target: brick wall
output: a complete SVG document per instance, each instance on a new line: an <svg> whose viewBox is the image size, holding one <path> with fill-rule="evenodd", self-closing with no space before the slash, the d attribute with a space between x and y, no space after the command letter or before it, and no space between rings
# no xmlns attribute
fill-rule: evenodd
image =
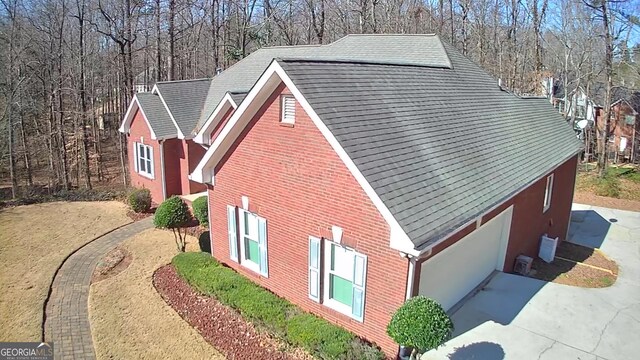
<svg viewBox="0 0 640 360"><path fill-rule="evenodd" d="M223 116L222 118L214 128L211 133L210 139L210 143L212 143L226 124L232 115L235 111L235 109L234 108L230 108Z"/></svg>
<svg viewBox="0 0 640 360"><path fill-rule="evenodd" d="M167 189L167 197L174 195L181 195L184 178L181 171L181 158L185 157L183 145L183 140L175 138L173 139L164 140L164 145L165 178L165 182Z"/></svg>
<svg viewBox="0 0 640 360"><path fill-rule="evenodd" d="M543 213L543 207L547 175L516 196L506 205L500 209L504 209L512 203L514 207L504 272L512 272L515 259L520 253L533 257L537 257L541 235L545 233L554 238L558 237L563 241L566 236L570 220L571 209L573 198L578 157L575 156L554 170L554 180L550 208ZM482 218L484 223L492 218L491 214ZM493 213L493 217L502 210L498 209Z"/></svg>
<svg viewBox="0 0 640 360"><path fill-rule="evenodd" d="M138 188L146 188L150 190L153 202L158 203L162 202L163 196L161 174L160 148L158 142L151 139L151 134L147 124L141 112L138 110L135 114L131 124L127 143L128 149L128 156L131 185ZM153 150L154 174L154 180L139 174L135 171L133 143L137 142L152 146Z"/></svg>
<svg viewBox="0 0 640 360"><path fill-rule="evenodd" d="M194 142L193 140L183 140L184 145L187 149L188 159L187 163L188 166L182 170L183 181L189 182L189 192L186 194L191 194L206 191L206 187L204 184L189 180L188 176L197 166L207 150L199 144Z"/></svg>
<svg viewBox="0 0 640 360"><path fill-rule="evenodd" d="M213 255L249 278L299 306L378 344L390 356L395 356L397 347L384 331L392 313L404 302L408 261L389 248L389 227L380 214L334 151L300 106L296 105L296 122L294 128L279 125L279 95L287 90L281 84L243 132L233 148L218 166L215 173L215 187L210 188L212 244ZM308 298L308 235L331 238L331 225L341 226L344 230L343 243L368 256L364 323L354 320ZM262 277L229 259L226 212L226 205L241 206L241 196L249 197L249 210L267 219L269 278Z"/></svg>

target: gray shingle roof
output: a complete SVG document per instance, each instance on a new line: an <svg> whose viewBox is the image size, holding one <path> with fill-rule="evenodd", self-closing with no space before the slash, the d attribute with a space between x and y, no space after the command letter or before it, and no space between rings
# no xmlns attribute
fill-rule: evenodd
<svg viewBox="0 0 640 360"><path fill-rule="evenodd" d="M453 69L441 68L301 60L278 60L286 72L339 142L418 248L424 248L512 196L524 187L580 151L581 145L568 125L546 99L522 99L499 89L497 81L445 43Z"/></svg>
<svg viewBox="0 0 640 360"><path fill-rule="evenodd" d="M172 137L177 136L177 130L158 95L150 93L138 93L136 95L139 104L156 136L160 138L165 137Z"/></svg>
<svg viewBox="0 0 640 360"><path fill-rule="evenodd" d="M190 135L198 123L199 118L205 103L211 79L200 79L196 80L175 81L167 82L158 82L156 85L182 133L186 136Z"/></svg>
<svg viewBox="0 0 640 360"><path fill-rule="evenodd" d="M329 60L342 60L366 62L376 62L418 65L437 67L450 67L450 62L441 42L437 36L428 34L414 35L368 35L349 35L330 44L324 45L289 46L264 48L257 50L212 79L204 108L200 117L199 125L204 123L228 91L248 91L254 84L274 58L284 57L302 59Z"/></svg>
<svg viewBox="0 0 640 360"><path fill-rule="evenodd" d="M231 92L230 95L233 100L236 104L238 106L243 100L246 97L247 93L248 92Z"/></svg>

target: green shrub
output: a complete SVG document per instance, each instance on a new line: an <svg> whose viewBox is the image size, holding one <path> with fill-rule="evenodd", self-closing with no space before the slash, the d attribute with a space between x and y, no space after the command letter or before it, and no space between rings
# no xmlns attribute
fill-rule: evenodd
<svg viewBox="0 0 640 360"><path fill-rule="evenodd" d="M603 178L597 178L595 181L595 191L596 195L616 198L620 197L621 187L620 182L618 178L610 175L608 175Z"/></svg>
<svg viewBox="0 0 640 360"><path fill-rule="evenodd" d="M149 211L151 207L151 203L152 199L151 197L150 190L145 188L140 189L136 189L132 190L128 197L128 203L133 211L137 213L141 213Z"/></svg>
<svg viewBox="0 0 640 360"><path fill-rule="evenodd" d="M323 359L355 359L376 360L385 358L383 353L377 348L362 341L346 330L313 315L304 312L288 301L270 292L229 268L221 265L207 253L181 253L174 257L172 262L178 274L197 290L207 295L215 297L222 303L238 311L243 317L282 339L288 343L305 349L317 357Z"/></svg>
<svg viewBox="0 0 640 360"><path fill-rule="evenodd" d="M322 319L308 313L301 313L291 317L288 322L287 327L287 340L292 344L304 348L312 354L322 357L333 359L339 358L347 354L355 336L344 329L335 326Z"/></svg>
<svg viewBox="0 0 640 360"><path fill-rule="evenodd" d="M450 339L453 329L453 323L441 306L434 300L422 296L418 296L408 300L396 311L387 327L387 333L395 342L402 346L414 348L413 358L416 352L422 353L438 347Z"/></svg>
<svg viewBox="0 0 640 360"><path fill-rule="evenodd" d="M208 196L202 196L195 199L192 203L192 207L194 215L201 225L208 226Z"/></svg>
<svg viewBox="0 0 640 360"><path fill-rule="evenodd" d="M158 228L164 228L172 230L178 251L183 252L185 251L186 229L183 235L180 229L187 226L191 220L191 216L187 205L180 197L172 196L172 197L164 201L156 210L154 218L154 225Z"/></svg>

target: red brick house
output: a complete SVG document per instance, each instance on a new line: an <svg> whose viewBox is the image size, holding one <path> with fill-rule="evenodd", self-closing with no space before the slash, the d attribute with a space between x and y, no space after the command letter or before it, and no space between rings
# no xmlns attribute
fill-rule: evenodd
<svg viewBox="0 0 640 360"><path fill-rule="evenodd" d="M607 150L610 154L609 158L615 162L636 162L640 153L640 138L638 133L640 129L640 93L630 93L619 89L613 93L617 96L611 107L610 128L610 133ZM597 137L599 140L604 127L604 123L602 119L604 112L602 108L599 108L596 115L596 125L598 130Z"/></svg>
<svg viewBox="0 0 640 360"><path fill-rule="evenodd" d="M517 255L536 256L542 234L565 239L568 229L578 155L582 148L574 133L545 98L521 98L502 90L493 78L449 45L431 35L351 35L335 43L359 50L347 58L340 53L274 59L232 114L219 122L221 128L190 178L208 186L212 255L280 296L381 346L389 356L395 356L398 347L384 332L392 314L410 296L423 295L436 299L449 310L494 271L512 271Z"/></svg>
<svg viewBox="0 0 640 360"><path fill-rule="evenodd" d="M207 149L193 141L193 132L198 122L211 79L202 79L189 81L161 82L156 84L151 93L137 93L132 100L119 130L127 135L128 156L131 186L150 189L153 202L158 203L173 195L187 195L202 192L207 188L202 184L189 180L188 174L195 169Z"/></svg>

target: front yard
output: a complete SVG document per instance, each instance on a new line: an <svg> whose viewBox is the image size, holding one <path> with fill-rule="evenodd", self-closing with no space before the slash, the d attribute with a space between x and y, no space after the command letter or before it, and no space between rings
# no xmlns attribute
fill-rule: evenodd
<svg viewBox="0 0 640 360"><path fill-rule="evenodd" d="M43 307L54 273L66 256L97 236L131 221L126 215L127 209L125 205L119 202L56 202L7 208L0 210L0 315L0 340L5 341L37 341L41 339L43 312Z"/></svg>
<svg viewBox="0 0 640 360"><path fill-rule="evenodd" d="M169 231L151 229L126 240L119 246L131 253L132 261L128 267L114 276L96 282L91 285L89 300L89 315L95 350L98 359L224 359L221 355L203 339L197 331L188 324L171 308L165 302L152 285L152 275L157 268L170 262L176 251L173 236ZM187 251L197 249L197 240L192 237L187 237Z"/></svg>

